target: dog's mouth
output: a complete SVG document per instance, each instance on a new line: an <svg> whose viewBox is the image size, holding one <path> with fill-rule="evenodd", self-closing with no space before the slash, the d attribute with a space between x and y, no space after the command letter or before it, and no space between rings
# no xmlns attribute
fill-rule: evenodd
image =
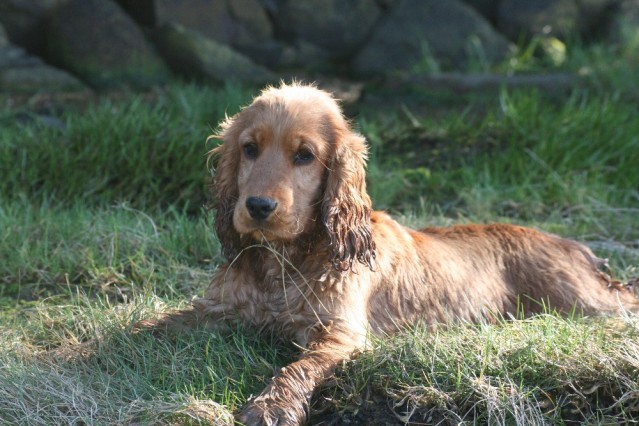
<svg viewBox="0 0 639 426"><path fill-rule="evenodd" d="M243 235L251 238L257 242L274 241L287 239L285 235L287 233L282 231L280 224L273 223L272 219L255 219L241 215L236 220L234 224L237 232Z"/></svg>
<svg viewBox="0 0 639 426"><path fill-rule="evenodd" d="M257 242L263 242L276 241L281 239L274 233L268 230L260 228L254 229L256 230L251 231L249 235Z"/></svg>
<svg viewBox="0 0 639 426"><path fill-rule="evenodd" d="M279 222L274 224L270 221L257 221L248 219L250 220L244 222L237 230L241 234L248 236L257 242L283 242L295 240L295 239L300 237L304 230L304 226L300 226L295 220L292 224Z"/></svg>
<svg viewBox="0 0 639 426"><path fill-rule="evenodd" d="M300 233L295 227L285 223L256 222L251 224L247 233L254 239L258 241L264 240L271 241L286 241L298 238Z"/></svg>
<svg viewBox="0 0 639 426"><path fill-rule="evenodd" d="M311 228L312 224L305 212L293 211L281 207L267 215L251 214L249 210L244 208L237 208L234 216L233 225L238 233L252 239L257 242L272 242L281 241L283 242L295 240L305 233Z"/></svg>

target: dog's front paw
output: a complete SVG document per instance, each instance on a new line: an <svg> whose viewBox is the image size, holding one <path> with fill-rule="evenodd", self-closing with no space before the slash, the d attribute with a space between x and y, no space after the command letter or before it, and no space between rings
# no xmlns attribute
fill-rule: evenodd
<svg viewBox="0 0 639 426"><path fill-rule="evenodd" d="M244 407L237 418L240 422L247 426L295 426L304 424L306 418L306 414L303 405L294 401L277 401L266 396L259 396Z"/></svg>

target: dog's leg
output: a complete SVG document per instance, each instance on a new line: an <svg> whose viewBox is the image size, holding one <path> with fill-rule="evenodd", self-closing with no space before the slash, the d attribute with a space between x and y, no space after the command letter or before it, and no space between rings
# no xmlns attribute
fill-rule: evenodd
<svg viewBox="0 0 639 426"><path fill-rule="evenodd" d="M241 321L233 299L225 301L223 297L225 293L232 296L233 292L225 288L224 273L225 269L220 267L207 291L206 297L193 299L191 308L161 314L158 318L136 322L133 327L133 332L136 333L147 330L157 334L173 334L192 331L197 328L213 331L223 331L228 330L231 323Z"/></svg>
<svg viewBox="0 0 639 426"><path fill-rule="evenodd" d="M223 332L229 330L229 325L237 319L232 315L224 313L229 310L227 305L204 299L195 299L192 307L185 309L161 314L158 318L147 320L142 320L135 323L133 327L133 334L147 330L157 335L171 335L190 332L196 329L202 329L210 331Z"/></svg>
<svg viewBox="0 0 639 426"><path fill-rule="evenodd" d="M333 325L323 329L309 344L307 349L297 361L281 369L279 373L260 395L247 404L241 412L238 419L247 426L266 425L297 425L306 423L310 399L315 388L332 375L339 363L350 358L351 354L357 349L363 347L365 336Z"/></svg>
<svg viewBox="0 0 639 426"><path fill-rule="evenodd" d="M191 308L162 314L158 318L147 320L140 320L133 325L133 333L136 333L148 330L154 333L163 334L165 333L170 334L186 331L191 331L204 322L203 317L197 310Z"/></svg>

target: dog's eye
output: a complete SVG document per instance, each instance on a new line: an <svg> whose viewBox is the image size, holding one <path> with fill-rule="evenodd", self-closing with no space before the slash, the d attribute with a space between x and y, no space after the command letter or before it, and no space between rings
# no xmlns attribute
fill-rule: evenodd
<svg viewBox="0 0 639 426"><path fill-rule="evenodd" d="M253 143L249 143L245 145L244 144L243 149L244 155L249 159L256 159L258 156L258 149L257 144Z"/></svg>
<svg viewBox="0 0 639 426"><path fill-rule="evenodd" d="M296 153L294 157L294 164L297 165L302 165L309 164L314 159L314 155L313 154L310 150L306 149L302 149Z"/></svg>

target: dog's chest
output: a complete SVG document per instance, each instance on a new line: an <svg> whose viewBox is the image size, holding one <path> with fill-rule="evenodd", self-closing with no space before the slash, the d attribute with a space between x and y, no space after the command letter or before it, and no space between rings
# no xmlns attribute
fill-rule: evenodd
<svg viewBox="0 0 639 426"><path fill-rule="evenodd" d="M319 323L328 322L332 317L333 306L342 282L330 272L317 273L309 271L291 264L283 265L279 262L275 262L265 263L261 282L256 285L259 293L257 309L261 311L264 323L269 323L272 327L298 335L301 330L305 330Z"/></svg>
<svg viewBox="0 0 639 426"><path fill-rule="evenodd" d="M331 269L329 264L325 267L290 262L286 263L279 259L262 258L252 264L250 269L248 263L237 269L226 264L217 271L201 303L207 306L205 310L208 314L223 320L238 321L259 329L269 329L287 336L296 338L302 344L311 328L319 323L327 324L335 318L336 309L341 302L343 283L343 277Z"/></svg>

